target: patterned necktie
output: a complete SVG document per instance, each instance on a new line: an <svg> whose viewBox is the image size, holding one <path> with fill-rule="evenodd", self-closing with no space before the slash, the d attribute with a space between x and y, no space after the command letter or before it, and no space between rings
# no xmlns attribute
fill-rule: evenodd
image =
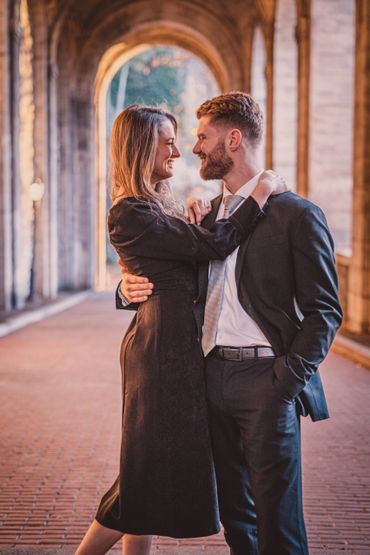
<svg viewBox="0 0 370 555"><path fill-rule="evenodd" d="M206 303L202 343L203 352L205 357L211 351L216 344L216 338L218 322L221 311L223 298L226 272L226 260L213 260L211 265L208 282L208 286ZM239 195L228 195L223 198L224 206L223 219L228 218L241 203L245 199Z"/></svg>

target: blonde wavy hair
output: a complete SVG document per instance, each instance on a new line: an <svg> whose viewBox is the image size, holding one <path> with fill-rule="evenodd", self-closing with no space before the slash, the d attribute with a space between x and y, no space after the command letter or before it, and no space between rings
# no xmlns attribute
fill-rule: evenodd
<svg viewBox="0 0 370 555"><path fill-rule="evenodd" d="M131 196L146 199L157 204L167 214L183 218L183 210L181 206L172 195L170 185L167 180L157 183L154 188L151 183L161 124L167 119L171 122L176 134L178 125L176 118L170 113L158 107L133 104L124 109L116 118L112 127L110 142L111 170L112 178L111 197L113 204L125 197Z"/></svg>

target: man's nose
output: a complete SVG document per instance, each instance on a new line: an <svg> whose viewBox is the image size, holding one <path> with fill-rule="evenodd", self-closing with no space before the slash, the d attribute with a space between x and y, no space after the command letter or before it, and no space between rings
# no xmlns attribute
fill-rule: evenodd
<svg viewBox="0 0 370 555"><path fill-rule="evenodd" d="M196 155L200 153L199 140L198 140L194 146L192 152Z"/></svg>

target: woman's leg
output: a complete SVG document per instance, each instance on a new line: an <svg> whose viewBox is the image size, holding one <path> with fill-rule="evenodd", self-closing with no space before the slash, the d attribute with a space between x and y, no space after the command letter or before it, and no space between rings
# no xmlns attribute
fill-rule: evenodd
<svg viewBox="0 0 370 555"><path fill-rule="evenodd" d="M94 520L85 535L81 543L77 549L74 555L103 555L123 536L122 532L105 527L101 525L95 520Z"/></svg>
<svg viewBox="0 0 370 555"><path fill-rule="evenodd" d="M136 536L127 534L102 526L95 520L94 520L84 537L80 545L76 550L75 555L103 555L123 536L122 553L124 555L149 555L152 536Z"/></svg>
<svg viewBox="0 0 370 555"><path fill-rule="evenodd" d="M138 535L125 534L122 540L122 555L149 555L152 541L152 536L150 535L136 536Z"/></svg>

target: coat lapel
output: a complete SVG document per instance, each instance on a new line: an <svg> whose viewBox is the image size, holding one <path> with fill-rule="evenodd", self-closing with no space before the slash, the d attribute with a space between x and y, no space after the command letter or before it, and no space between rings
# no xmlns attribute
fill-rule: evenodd
<svg viewBox="0 0 370 555"><path fill-rule="evenodd" d="M202 222L202 226L208 229L212 226L216 219L221 201L222 199L222 194L214 198L211 202L212 207L210 213L206 215Z"/></svg>

